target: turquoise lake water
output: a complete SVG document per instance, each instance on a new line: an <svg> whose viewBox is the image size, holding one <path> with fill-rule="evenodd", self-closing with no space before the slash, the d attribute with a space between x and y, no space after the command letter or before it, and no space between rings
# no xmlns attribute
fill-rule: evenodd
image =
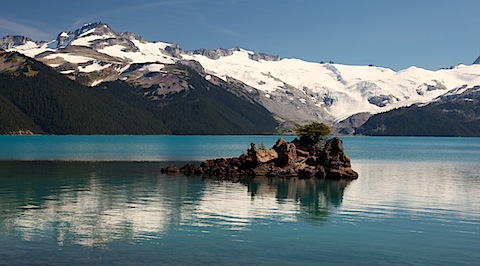
<svg viewBox="0 0 480 266"><path fill-rule="evenodd" d="M259 179L241 183L223 182L179 175L171 176L160 174L160 168L172 162L200 161L208 158L237 156L246 151L251 142L272 146L277 136L0 136L0 265L236 265L478 265L480 261L480 138L346 137L342 138L353 167L360 175L359 179L351 182L300 180Z"/></svg>

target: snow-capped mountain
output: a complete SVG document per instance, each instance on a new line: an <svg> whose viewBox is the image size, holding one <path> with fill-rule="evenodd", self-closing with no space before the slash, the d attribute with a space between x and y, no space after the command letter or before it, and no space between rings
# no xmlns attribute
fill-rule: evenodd
<svg viewBox="0 0 480 266"><path fill-rule="evenodd" d="M480 83L480 66L476 65L469 66L461 65L449 70L431 71L413 67L397 72L387 68L371 66L351 66L338 64L306 62L298 59L282 59L277 61L259 60L251 59L252 51L238 50L231 55L222 57L218 59L212 59L202 55L183 55L184 59L196 60L205 68L207 73L218 76L223 79L234 78L262 92L265 98L275 98L290 95L281 99L288 101L299 108L303 105L308 105L312 108L317 108L327 111L335 122L344 119L354 114L365 112L376 113L421 102L427 102L452 89L465 84L473 85Z"/></svg>
<svg viewBox="0 0 480 266"><path fill-rule="evenodd" d="M175 44L160 42L149 42L131 33L117 33L106 24L99 22L85 25L74 31L60 33L56 39L49 42L35 42L31 39L18 37L7 37L0 41L0 49L16 51L41 61L63 74L92 86L108 81L120 79L137 86L156 89L156 95L191 89L187 82L181 82L176 74L169 71L168 65L182 64L191 66L208 81L249 99L261 104L276 116L279 121L286 124L314 120L334 124L353 115L369 113L373 114L415 104L427 103L448 92L464 85L471 86L480 85L480 65L460 65L452 68L434 71L413 67L398 71L387 68L374 66L354 66L331 63L308 62L293 58L282 58L265 54L257 53L239 48L227 49L184 51Z"/></svg>
<svg viewBox="0 0 480 266"><path fill-rule="evenodd" d="M372 116L367 122L357 129L358 133L370 135L422 136L470 136L468 137L480 136L480 86L471 87L463 86L444 94L427 104L420 104L393 110ZM408 124L404 122L408 120Z"/></svg>

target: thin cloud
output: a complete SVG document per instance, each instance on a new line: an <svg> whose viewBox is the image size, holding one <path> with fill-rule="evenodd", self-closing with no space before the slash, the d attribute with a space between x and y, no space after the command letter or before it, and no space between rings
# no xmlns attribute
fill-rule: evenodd
<svg viewBox="0 0 480 266"><path fill-rule="evenodd" d="M84 24L84 23L96 21L102 21L108 23L108 18L114 16L119 16L135 12L157 10L162 18L170 17L175 18L172 14L172 10L178 13L181 12L185 17L189 17L190 20L194 20L200 23L214 31L227 36L234 37L238 36L238 33L229 29L225 28L221 25L216 25L198 9L198 6L209 2L205 0L164 0L151 3L140 3L121 5L115 6L117 7L98 11L76 19L71 25L71 29L77 28ZM245 0L224 0L223 4L233 3L232 4L243 2Z"/></svg>
<svg viewBox="0 0 480 266"><path fill-rule="evenodd" d="M236 32L232 30L224 28L219 28L218 31L219 33L233 37L237 37L241 35Z"/></svg>
<svg viewBox="0 0 480 266"><path fill-rule="evenodd" d="M86 17L82 18L83 19L100 18L105 17L122 14L131 13L132 11L145 10L151 10L152 8L159 7L171 6L188 5L204 1L202 0L166 0L158 2L142 4L134 3L136 4L119 5L119 6L102 10L96 13L90 14ZM85 23L83 22L79 22L79 18L76 23Z"/></svg>
<svg viewBox="0 0 480 266"><path fill-rule="evenodd" d="M21 35L32 38L32 39L37 40L46 40L51 37L51 34L42 31L35 28L12 21L0 18L0 32L3 32L8 35Z"/></svg>
<svg viewBox="0 0 480 266"><path fill-rule="evenodd" d="M158 7L175 6L175 5L190 4L202 1L203 0L167 0L158 2L142 4L134 3L136 4L119 5L114 7L103 10L98 10L97 12L88 14L88 15L76 18L74 22L71 24L70 28L73 29L77 28L84 24L89 22L102 21L108 23L108 18L110 17L123 15L131 13L135 11L146 10L151 10ZM107 21L103 20L107 19Z"/></svg>
<svg viewBox="0 0 480 266"><path fill-rule="evenodd" d="M53 38L60 31L66 31L73 30L89 22L102 21L108 23L110 18L119 16L123 16L133 12L150 12L155 9L160 15L159 18L167 19L167 17L175 17L172 11L177 12L174 14L182 13L182 16L188 17L214 32L234 39L240 35L233 30L216 24L201 11L202 8L212 3L205 0L161 0L153 2L142 2L123 4L118 5L108 9L99 9L95 12L78 16L70 21L64 21L62 29L57 25L48 25L51 32L49 33L34 27L40 25L34 21L22 21L10 19L0 18L0 38L6 35L22 35L37 40L43 40L47 41ZM221 5L237 4L246 0L224 0Z"/></svg>

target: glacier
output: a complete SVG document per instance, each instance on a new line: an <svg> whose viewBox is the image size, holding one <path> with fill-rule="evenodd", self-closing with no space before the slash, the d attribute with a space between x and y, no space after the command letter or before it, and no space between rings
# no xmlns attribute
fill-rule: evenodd
<svg viewBox="0 0 480 266"><path fill-rule="evenodd" d="M466 86L471 87L480 84L480 64L460 65L448 69L428 70L413 66L399 71L384 67L347 65L328 62L310 62L295 58L283 58L255 52L240 48L207 50L203 49L188 51L182 50L177 44L162 42L150 42L131 33L116 33L105 22L88 23L74 31L60 33L56 39L49 42L36 42L27 38L19 43L0 46L9 51L16 51L39 60L60 72L70 76L91 74L88 85L95 86L105 81L120 79L132 83L149 72L161 75L165 65L178 64L189 64L193 61L197 62L199 71L210 82L219 82L243 90L243 93L269 110L282 123L300 123L315 120L333 125L357 114L367 114L371 115L414 104L426 104L447 93L454 93ZM132 68L136 63L142 66Z"/></svg>

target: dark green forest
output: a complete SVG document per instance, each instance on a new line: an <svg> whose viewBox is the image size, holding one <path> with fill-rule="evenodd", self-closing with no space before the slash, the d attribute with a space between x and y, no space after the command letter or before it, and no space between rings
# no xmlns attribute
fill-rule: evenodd
<svg viewBox="0 0 480 266"><path fill-rule="evenodd" d="M71 134L80 135L103 134L117 135L121 134L144 135L175 134L273 134L278 125L270 112L263 107L211 83L188 66L178 64L171 66L175 73L180 73L179 79L188 83L188 89L178 92L174 92L153 98L147 97L156 88L141 88L121 81L107 82L95 87L87 87L60 74L41 63L17 53L1 52L0 69L0 134L15 134L22 132L41 134ZM356 134L392 136L480 136L480 87L466 89L462 94L451 93L441 97L431 104L420 107L416 105L374 115L366 123L356 130Z"/></svg>
<svg viewBox="0 0 480 266"><path fill-rule="evenodd" d="M21 130L41 134L74 134L78 135L99 134L250 134L273 133L277 124L268 111L260 106L241 99L226 91L212 85L190 70L192 89L183 93L171 94L158 101L153 101L144 97L141 88L135 88L123 82L111 82L92 88L84 86L58 73L39 62L15 53L12 58L19 57L26 62L15 70L5 70L0 72L0 134L11 134Z"/></svg>
<svg viewBox="0 0 480 266"><path fill-rule="evenodd" d="M186 66L177 66L188 73L188 82L192 89L185 91L170 94L160 99L153 101L144 97L139 97L148 89L140 88L133 88L128 84L118 81L105 83L99 86L104 89L104 93L111 95L117 98L130 103L137 107L145 109L151 112L157 117L170 129L173 134L273 134L278 124L273 118L270 112L260 105L240 98L220 87L212 84L207 81L195 71Z"/></svg>
<svg viewBox="0 0 480 266"><path fill-rule="evenodd" d="M402 108L379 114L372 116L362 127L358 129L357 133L368 135L399 136L480 136L480 93L474 87L461 94L442 98L435 102L423 107L413 106L406 108Z"/></svg>

